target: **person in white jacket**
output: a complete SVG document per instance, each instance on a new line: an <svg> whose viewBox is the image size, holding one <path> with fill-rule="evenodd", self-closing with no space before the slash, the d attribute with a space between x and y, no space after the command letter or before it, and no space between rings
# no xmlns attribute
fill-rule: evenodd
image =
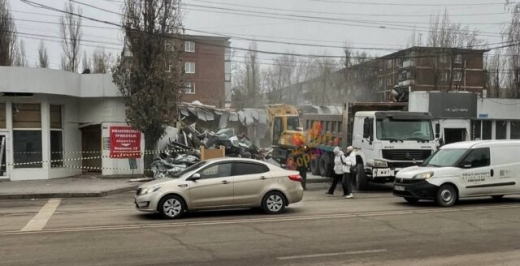
<svg viewBox="0 0 520 266"><path fill-rule="evenodd" d="M349 199L355 197L353 196L352 185L352 178L356 178L352 175L356 174L352 171L356 165L356 154L353 147L349 146L346 150L347 154L345 161L344 159L345 164L344 171L343 180L342 180L345 185L347 190L347 194L346 198Z"/></svg>
<svg viewBox="0 0 520 266"><path fill-rule="evenodd" d="M343 196L345 197L349 195L348 192L346 185L343 181L345 179L344 176L345 172L344 171L344 166L347 158L344 155L344 154L339 147L335 147L334 151L333 151L335 155L334 162L334 172L333 181L331 186L326 194L330 196L332 196L333 195L337 185L339 181L340 182L342 183L343 192Z"/></svg>

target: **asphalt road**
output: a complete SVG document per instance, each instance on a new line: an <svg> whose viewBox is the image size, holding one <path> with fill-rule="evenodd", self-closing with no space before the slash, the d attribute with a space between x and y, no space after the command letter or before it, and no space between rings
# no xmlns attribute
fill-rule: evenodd
<svg viewBox="0 0 520 266"><path fill-rule="evenodd" d="M354 200L346 200L339 197L326 197L324 184L314 184L305 195L305 201L289 207L285 214L269 216L253 210L215 211L189 214L183 220L169 221L161 220L157 215L141 214L133 209L132 192L100 198L39 200L0 200L0 265L208 265L457 265L517 265L520 258L520 197L508 197L498 202L488 199L465 201L452 208L440 208L429 202L412 205L392 196L384 187L373 193L357 194Z"/></svg>

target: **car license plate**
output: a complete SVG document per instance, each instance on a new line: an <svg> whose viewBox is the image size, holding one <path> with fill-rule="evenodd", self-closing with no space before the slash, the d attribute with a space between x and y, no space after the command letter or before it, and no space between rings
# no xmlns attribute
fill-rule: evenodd
<svg viewBox="0 0 520 266"><path fill-rule="evenodd" d="M394 190L399 191L405 191L405 187L403 186L394 186Z"/></svg>

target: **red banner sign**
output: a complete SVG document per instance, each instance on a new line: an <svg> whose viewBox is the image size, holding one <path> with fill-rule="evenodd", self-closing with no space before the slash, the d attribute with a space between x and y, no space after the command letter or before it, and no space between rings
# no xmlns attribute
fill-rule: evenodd
<svg viewBox="0 0 520 266"><path fill-rule="evenodd" d="M116 127L110 127L110 158L141 158L141 132L131 127L118 126Z"/></svg>

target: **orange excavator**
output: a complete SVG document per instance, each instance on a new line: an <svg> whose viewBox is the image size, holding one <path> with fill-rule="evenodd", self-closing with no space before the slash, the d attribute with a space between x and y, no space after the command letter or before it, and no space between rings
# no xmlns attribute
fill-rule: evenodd
<svg viewBox="0 0 520 266"><path fill-rule="evenodd" d="M273 146L273 151L272 155L274 160L282 165L285 165L288 158L296 148L304 144L303 131L301 124L299 109L294 106L285 104L267 105L268 114L269 132L272 148Z"/></svg>

